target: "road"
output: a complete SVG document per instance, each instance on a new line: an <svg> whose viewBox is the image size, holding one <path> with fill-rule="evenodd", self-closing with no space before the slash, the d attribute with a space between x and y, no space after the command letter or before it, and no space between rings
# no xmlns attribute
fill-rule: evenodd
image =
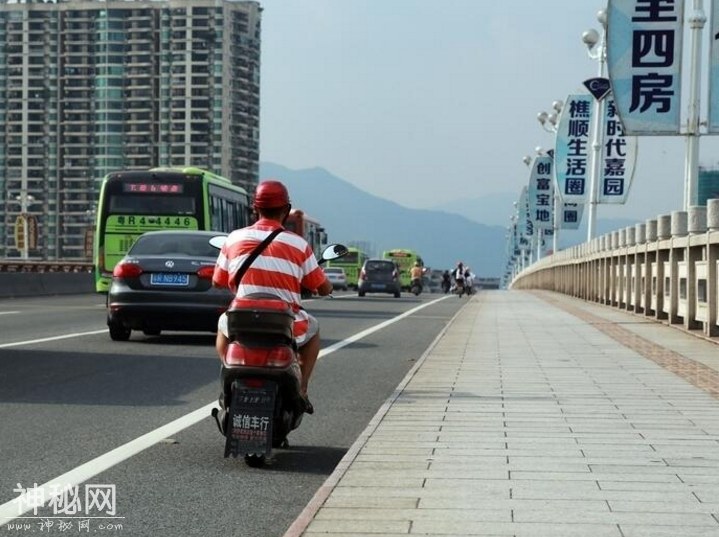
<svg viewBox="0 0 719 537"><path fill-rule="evenodd" d="M281 536L314 494L401 379L463 304L463 299L432 294L394 298L377 294L363 298L341 293L334 298L309 301L306 307L320 319L324 353L316 368L309 391L316 409L290 437L291 449L280 450L265 469L251 469L241 460L223 459L223 440L205 407L217 398L219 365L214 353L212 334L169 332L153 338L134 332L129 342L112 342L106 332L103 298L91 295L0 300L0 510L19 495L14 489L78 478L81 496L86 485L115 485L115 520L90 520L90 532L140 536L188 535ZM30 525L22 533L49 533L40 518L14 519ZM169 435L156 429L176 420L182 421ZM150 433L146 449L138 448L137 438ZM36 513L43 518L55 514L47 506ZM58 532L62 520L52 519L52 531ZM6 521L0 521L0 534L10 531ZM358 339L342 347L342 342L359 334ZM68 521L77 527L81 519L67 517ZM32 509L22 516L36 516ZM193 420L191 413L202 409Z"/></svg>

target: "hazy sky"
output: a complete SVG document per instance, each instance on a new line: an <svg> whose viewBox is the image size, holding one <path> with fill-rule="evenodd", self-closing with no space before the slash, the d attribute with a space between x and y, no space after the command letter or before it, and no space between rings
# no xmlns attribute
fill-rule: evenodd
<svg viewBox="0 0 719 537"><path fill-rule="evenodd" d="M263 0L261 111L261 159L294 168L321 166L366 191L410 207L423 208L465 197L474 198L497 192L517 192L527 183L528 170L521 160L538 146L551 149L555 139L535 120L538 112L551 109L551 102L581 90L581 81L597 75L598 63L590 58L580 36L585 29L600 28L595 15L607 2L595 0ZM683 198L685 141L679 137L640 138L639 158L628 205L598 207L598 217L625 217L643 219L682 208ZM701 162L706 165L719 163L719 140L709 136L701 138Z"/></svg>

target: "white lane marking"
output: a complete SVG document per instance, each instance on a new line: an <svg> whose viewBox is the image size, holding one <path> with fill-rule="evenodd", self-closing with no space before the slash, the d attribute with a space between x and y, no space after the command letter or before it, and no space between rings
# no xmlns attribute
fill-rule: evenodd
<svg viewBox="0 0 719 537"><path fill-rule="evenodd" d="M387 320L377 325L373 326L350 337L336 343L320 351L319 358L321 358L325 355L340 349L390 325L442 300L448 298L448 296L442 296L442 297L420 305L405 312L396 317Z"/></svg>
<svg viewBox="0 0 719 537"><path fill-rule="evenodd" d="M50 341L54 341L90 335L94 335L108 332L107 329L93 331L77 333L66 334L64 335L23 341L12 343L0 344L0 349L46 342Z"/></svg>
<svg viewBox="0 0 719 537"><path fill-rule="evenodd" d="M76 486L86 481L171 436L209 417L211 409L217 405L215 401L198 409L91 460L35 488L32 488L10 501L0 505L0 519L4 524L10 522L33 508L31 498L44 497L46 505L52 497L59 496L67 486ZM418 311L449 297L445 296L423 304L395 317L369 328L324 349L319 353L323 357L407 317Z"/></svg>
<svg viewBox="0 0 719 537"><path fill-rule="evenodd" d="M0 315L14 314L18 314L22 312L18 311L0 311Z"/></svg>

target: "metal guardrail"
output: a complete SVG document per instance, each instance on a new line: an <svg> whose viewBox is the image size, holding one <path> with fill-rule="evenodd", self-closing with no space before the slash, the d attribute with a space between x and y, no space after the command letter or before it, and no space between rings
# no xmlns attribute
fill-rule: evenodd
<svg viewBox="0 0 719 537"><path fill-rule="evenodd" d="M678 211L603 236L544 258L517 274L510 285L511 289L547 289L643 315L719 341L719 199L709 200L707 207L691 207L688 212Z"/></svg>
<svg viewBox="0 0 719 537"><path fill-rule="evenodd" d="M0 259L0 273L65 273L92 272L93 268L93 264L89 262L71 261L29 261L9 259Z"/></svg>

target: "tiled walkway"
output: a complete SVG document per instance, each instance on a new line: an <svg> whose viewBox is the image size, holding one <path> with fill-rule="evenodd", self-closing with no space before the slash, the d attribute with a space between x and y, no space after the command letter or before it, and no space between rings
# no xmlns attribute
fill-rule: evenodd
<svg viewBox="0 0 719 537"><path fill-rule="evenodd" d="M327 537L419 535L569 537L719 536L719 404L715 368L719 371L719 346L636 316L552 294L485 291L470 301L386 404L286 536ZM669 369L687 376L688 382Z"/></svg>

